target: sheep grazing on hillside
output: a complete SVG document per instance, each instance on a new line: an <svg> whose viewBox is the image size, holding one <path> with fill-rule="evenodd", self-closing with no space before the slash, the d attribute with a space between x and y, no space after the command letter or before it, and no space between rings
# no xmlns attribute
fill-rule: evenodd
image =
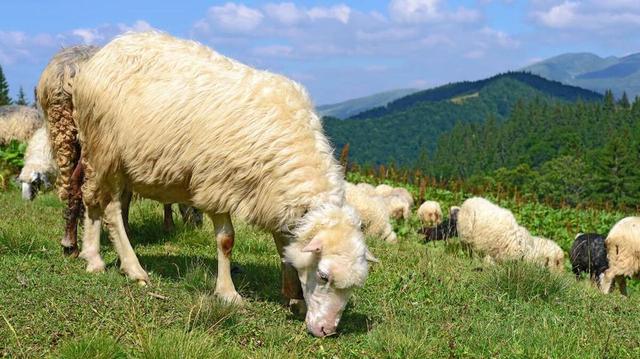
<svg viewBox="0 0 640 359"><path fill-rule="evenodd" d="M442 211L440 205L437 201L426 201L422 203L417 212L419 218L423 225L431 226L435 226L441 224L443 218Z"/></svg>
<svg viewBox="0 0 640 359"><path fill-rule="evenodd" d="M371 196L362 187L354 185L350 183L346 183L345 192L346 203L353 207L358 213L362 221L363 229L365 234L379 238L391 243L397 243L397 236L390 223L388 214L386 210L386 205L382 197L377 195Z"/></svg>
<svg viewBox="0 0 640 359"><path fill-rule="evenodd" d="M405 199L399 196L395 195L391 195L383 198L385 202L387 211L389 217L398 220L408 220L410 217L410 206Z"/></svg>
<svg viewBox="0 0 640 359"><path fill-rule="evenodd" d="M370 196L374 196L378 195L376 192L375 188L373 185L366 183L358 183L356 186L365 191L366 194Z"/></svg>
<svg viewBox="0 0 640 359"><path fill-rule="evenodd" d="M467 200L462 204L457 217L457 226L458 234L463 244L467 245L472 251L481 255L489 262L500 262L516 260L523 260L539 264L554 270L562 270L563 252L554 242L541 238L535 238L531 236L527 229L519 225L511 212L492 203L484 198L475 197Z"/></svg>
<svg viewBox="0 0 640 359"><path fill-rule="evenodd" d="M601 276L600 283L600 288L603 293L609 293L614 282L618 283L620 292L626 296L626 276L633 277L640 279L640 217L626 217L615 224L609 233L605 241L609 266Z"/></svg>
<svg viewBox="0 0 640 359"><path fill-rule="evenodd" d="M570 258L572 266L572 270L578 280L581 273L588 273L591 280L599 284L601 276L608 267L607 253L605 243L605 237L596 233L579 233L575 238L570 251Z"/></svg>
<svg viewBox="0 0 640 359"><path fill-rule="evenodd" d="M144 283L149 281L131 246L120 216L120 198L124 190L129 188L145 197L167 202L189 203L204 210L213 220L218 248L216 295L229 302L242 300L231 279L230 262L235 238L230 213L273 233L283 264L283 293L291 299L303 294L307 307L306 321L308 330L315 336L333 335L353 288L364 285L368 272L368 253L357 212L345 203L343 171L335 159L311 100L300 85L281 76L254 69L218 54L202 45L155 32L123 34L113 40L94 55L82 68L73 86L73 102L86 165L86 181L83 187L84 200L87 207L82 255L87 261L89 270L101 270L105 266L98 252L102 216L107 226L124 271L130 278Z"/></svg>
<svg viewBox="0 0 640 359"><path fill-rule="evenodd" d="M28 106L12 105L5 106L0 106L0 145L5 145L14 140L22 142L27 142L39 128L41 128L43 124L42 118L37 110Z"/></svg>
<svg viewBox="0 0 640 359"><path fill-rule="evenodd" d="M406 189L402 187L397 187L397 188L384 184L382 184L375 187L375 192L379 195L386 198L393 196L396 196L401 198L408 204L409 208L413 207L414 203L414 199L410 192Z"/></svg>
<svg viewBox="0 0 640 359"><path fill-rule="evenodd" d="M22 184L22 197L26 200L32 200L35 196L41 187L49 188L56 179L58 169L53 159L48 135L45 128L41 128L34 133L28 143L24 161L24 165L18 177L18 181Z"/></svg>
<svg viewBox="0 0 640 359"><path fill-rule="evenodd" d="M419 233L425 235L425 242L444 240L454 237L458 237L457 228L457 218L459 207L451 207L448 218L444 220L439 224L433 227L422 228Z"/></svg>
<svg viewBox="0 0 640 359"><path fill-rule="evenodd" d="M564 253L560 246L552 240L546 238L535 236L531 236L528 248L525 255L524 260L547 268L552 271L558 272L562 272L564 267Z"/></svg>

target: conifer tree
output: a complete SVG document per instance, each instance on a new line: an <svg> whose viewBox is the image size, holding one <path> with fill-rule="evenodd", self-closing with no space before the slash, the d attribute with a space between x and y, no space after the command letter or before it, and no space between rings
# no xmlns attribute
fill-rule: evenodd
<svg viewBox="0 0 640 359"><path fill-rule="evenodd" d="M18 97L15 102L16 105L20 105L27 106L28 104L24 91L22 87L20 87L19 90Z"/></svg>
<svg viewBox="0 0 640 359"><path fill-rule="evenodd" d="M11 104L11 100L9 96L9 87L1 66L0 67L0 106L7 105Z"/></svg>

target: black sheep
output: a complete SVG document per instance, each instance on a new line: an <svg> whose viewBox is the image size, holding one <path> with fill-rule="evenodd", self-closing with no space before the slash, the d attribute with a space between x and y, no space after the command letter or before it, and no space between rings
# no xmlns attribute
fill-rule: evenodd
<svg viewBox="0 0 640 359"><path fill-rule="evenodd" d="M585 234L579 233L576 237L570 251L570 257L572 265L572 270L578 279L582 272L589 273L591 279L596 282L599 282L599 277L608 267L607 251L605 245L605 237L596 233L589 233Z"/></svg>
<svg viewBox="0 0 640 359"><path fill-rule="evenodd" d="M440 240L445 240L452 237L457 237L457 219L458 207L451 209L449 218L444 220L443 222L434 227L423 228L418 232L425 235L425 242L435 241Z"/></svg>

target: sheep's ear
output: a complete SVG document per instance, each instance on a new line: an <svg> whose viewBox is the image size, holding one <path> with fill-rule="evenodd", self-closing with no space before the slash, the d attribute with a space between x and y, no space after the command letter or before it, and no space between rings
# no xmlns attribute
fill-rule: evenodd
<svg viewBox="0 0 640 359"><path fill-rule="evenodd" d="M368 248L367 247L366 254L366 259L368 262L375 263L380 263L380 261L370 252Z"/></svg>
<svg viewBox="0 0 640 359"><path fill-rule="evenodd" d="M302 250L302 252L315 252L317 253L321 251L322 247L322 241L320 237L319 236L315 236Z"/></svg>

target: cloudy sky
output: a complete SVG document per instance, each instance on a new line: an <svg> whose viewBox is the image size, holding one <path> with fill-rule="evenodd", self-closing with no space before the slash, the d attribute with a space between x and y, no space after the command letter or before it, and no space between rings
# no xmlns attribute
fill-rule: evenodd
<svg viewBox="0 0 640 359"><path fill-rule="evenodd" d="M640 51L640 0L398 0L269 2L265 1L186 1L132 0L85 1L14 0L4 2L0 14L0 63L10 84L13 96L22 85L30 98L39 75L53 53L62 47L80 43L101 45L121 32L158 29L180 37L198 40L224 54L256 67L284 74L304 84L318 104L330 103L390 89L411 87L425 88L453 81L478 79L503 71L520 68L537 60L568 52L592 52L602 56L621 56Z"/></svg>

